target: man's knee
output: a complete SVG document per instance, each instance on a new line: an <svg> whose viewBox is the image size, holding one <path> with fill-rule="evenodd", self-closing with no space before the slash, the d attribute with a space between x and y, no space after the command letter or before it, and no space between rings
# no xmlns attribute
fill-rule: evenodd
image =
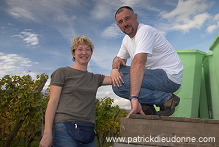
<svg viewBox="0 0 219 147"><path fill-rule="evenodd" d="M119 94L121 90L120 91L119 87L112 85L112 89L115 94L118 95Z"/></svg>
<svg viewBox="0 0 219 147"><path fill-rule="evenodd" d="M127 87L126 89L124 85L120 87L114 86L112 85L113 92L118 96L120 97L127 98L129 97L129 90Z"/></svg>
<svg viewBox="0 0 219 147"><path fill-rule="evenodd" d="M119 70L122 74L126 74L125 75L130 73L130 66L121 66L120 70Z"/></svg>

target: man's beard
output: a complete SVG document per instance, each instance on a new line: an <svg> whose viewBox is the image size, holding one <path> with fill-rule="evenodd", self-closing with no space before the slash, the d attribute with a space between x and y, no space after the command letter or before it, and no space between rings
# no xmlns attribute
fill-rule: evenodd
<svg viewBox="0 0 219 147"><path fill-rule="evenodd" d="M123 32L128 35L132 34L134 32L134 28L130 25L126 27ZM130 29L131 26L131 32L126 33L128 32L126 32L126 28L129 29Z"/></svg>

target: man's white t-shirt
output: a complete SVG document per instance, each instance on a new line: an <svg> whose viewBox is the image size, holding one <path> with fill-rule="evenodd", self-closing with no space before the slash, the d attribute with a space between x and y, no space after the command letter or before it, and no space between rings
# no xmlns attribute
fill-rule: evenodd
<svg viewBox="0 0 219 147"><path fill-rule="evenodd" d="M148 55L146 65L145 64L146 69L163 69L166 73L169 79L178 84L181 84L182 80L182 74L183 66L179 57L175 50L166 38L161 35L156 29L148 25L140 24L139 23L138 28L136 35L132 38L130 38L127 34L123 39L122 44L118 54L117 56L123 59L135 58L134 57L135 55L139 53L147 53Z"/></svg>

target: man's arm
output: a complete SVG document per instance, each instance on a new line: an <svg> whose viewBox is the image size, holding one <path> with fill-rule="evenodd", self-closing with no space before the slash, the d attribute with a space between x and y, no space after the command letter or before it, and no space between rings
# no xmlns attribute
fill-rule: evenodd
<svg viewBox="0 0 219 147"><path fill-rule="evenodd" d="M145 68L145 66L147 58L147 54L143 53L140 53L136 55L135 56L132 62L130 70L130 96L138 96L139 94L143 79Z"/></svg>
<svg viewBox="0 0 219 147"><path fill-rule="evenodd" d="M145 53L138 53L140 54L136 54L132 62L130 72L130 96L139 96L139 94L141 87L144 75L146 60L147 62L147 54ZM140 103L139 103L137 98L132 98L131 101L131 110L128 116L131 114L135 114L137 113L144 114L141 107Z"/></svg>

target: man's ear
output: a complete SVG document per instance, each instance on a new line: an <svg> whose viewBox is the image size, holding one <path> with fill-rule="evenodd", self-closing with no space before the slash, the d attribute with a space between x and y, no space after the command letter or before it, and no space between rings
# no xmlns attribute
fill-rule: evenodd
<svg viewBox="0 0 219 147"><path fill-rule="evenodd" d="M135 20L138 20L138 16L135 12Z"/></svg>

